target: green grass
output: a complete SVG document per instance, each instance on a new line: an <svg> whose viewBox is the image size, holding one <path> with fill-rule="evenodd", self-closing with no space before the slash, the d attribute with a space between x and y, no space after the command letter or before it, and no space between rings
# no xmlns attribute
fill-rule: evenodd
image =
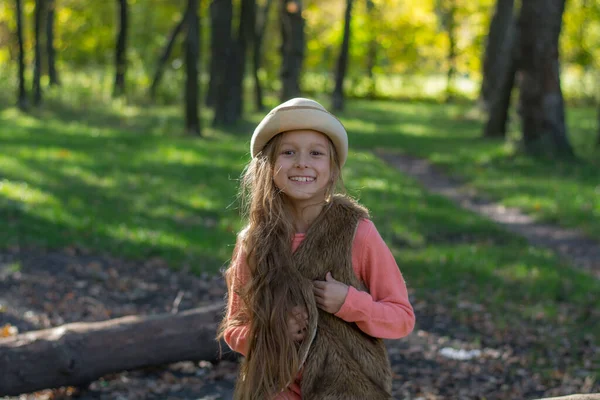
<svg viewBox="0 0 600 400"><path fill-rule="evenodd" d="M564 226L578 228L600 240L600 148L595 146L597 128L595 111L590 108L573 108L567 110L568 131L575 150L584 161L579 163L558 162L552 159L534 158L522 154L513 143L481 139L483 123L476 117L469 117L473 112L469 106L455 105L354 101L341 117L351 134L350 140L354 147L363 150L379 148L408 153L426 158L447 172L461 177L469 184L496 199L505 205L520 207L539 220L555 222ZM516 122L511 125L513 137L517 128Z"/></svg>
<svg viewBox="0 0 600 400"><path fill-rule="evenodd" d="M230 258L236 231L241 228L236 201L237 179L248 157L249 134L262 115L254 113L237 126L225 131L205 127L205 139L184 136L179 107L133 106L117 102L84 103L50 97L43 108L28 115L8 106L0 114L0 249L20 245L22 251L36 247L56 249L75 246L130 259L163 258L175 268L186 266L197 272L216 273ZM579 226L600 238L600 223L592 217L600 215L598 168L582 165L554 164L518 155L502 143L477 140L481 123L463 117L465 107L428 104L354 101L342 118L350 132L352 151L344 173L348 190L370 208L376 225L392 249L410 288L416 290L418 298L444 299L444 305L459 322L470 316L455 305L465 300L483 305L493 316L493 323L500 328L526 322L553 324L555 337L576 337L600 330L600 321L592 316L600 282L557 260L549 251L537 249L472 213L461 210L443 198L428 194L416 183L376 158L369 150L378 146L425 156L510 205L520 205L541 218L557 220L568 225ZM587 110L576 122L587 121ZM208 127L209 111L202 116Z"/></svg>

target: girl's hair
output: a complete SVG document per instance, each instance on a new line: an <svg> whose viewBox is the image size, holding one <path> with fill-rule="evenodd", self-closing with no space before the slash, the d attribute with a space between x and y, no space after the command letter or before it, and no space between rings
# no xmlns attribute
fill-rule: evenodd
<svg viewBox="0 0 600 400"><path fill-rule="evenodd" d="M239 236L238 245L246 256L250 272L249 282L237 292L242 300L239 315L223 319L219 331L218 338L222 337L226 329L249 324L250 330L248 338L249 350L238 381L238 391L244 399L269 399L293 382L299 370L299 362L296 343L289 337L287 323L291 310L303 295L296 278L290 274L291 269L292 241L295 229L287 198L275 184L273 179L276 158L279 152L282 133L269 141L260 153L253 158L243 173L240 188L240 197L242 208L247 224ZM331 180L326 189L325 200L326 204L335 193L343 190L340 166L334 144L329 139ZM224 274L230 288L234 272L230 266Z"/></svg>

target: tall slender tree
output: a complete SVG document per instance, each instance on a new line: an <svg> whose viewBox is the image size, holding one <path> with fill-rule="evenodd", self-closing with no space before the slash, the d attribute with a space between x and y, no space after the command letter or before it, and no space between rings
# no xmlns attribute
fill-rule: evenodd
<svg viewBox="0 0 600 400"><path fill-rule="evenodd" d="M437 0L436 10L440 20L440 24L446 33L448 40L447 62L448 66L447 73L446 96L448 102L453 98L454 88L454 82L456 71L457 44L456 31L456 17L457 7L456 0Z"/></svg>
<svg viewBox="0 0 600 400"><path fill-rule="evenodd" d="M47 0L46 31L46 47L48 68L49 84L52 85L60 85L60 81L58 75L56 67L56 53L54 45L54 30L55 14L56 4L55 0Z"/></svg>
<svg viewBox="0 0 600 400"><path fill-rule="evenodd" d="M18 52L18 74L19 78L18 95L17 106L23 111L27 110L29 106L27 96L25 76L24 45L23 31L22 4L21 0L15 0L16 6L16 20L17 30Z"/></svg>
<svg viewBox="0 0 600 400"><path fill-rule="evenodd" d="M366 8L369 39L367 54L367 74L369 78L369 87L367 96L372 99L376 97L376 83L375 72L374 70L377 64L377 53L378 48L376 27L377 23L376 16L376 7L373 0L366 0Z"/></svg>
<svg viewBox="0 0 600 400"><path fill-rule="evenodd" d="M346 74L348 62L348 57L350 42L352 10L353 0L346 0L346 6L344 28L343 36L337 63L335 78L335 87L332 96L332 108L336 111L342 111L344 108L344 94L343 90L344 80Z"/></svg>
<svg viewBox="0 0 600 400"><path fill-rule="evenodd" d="M262 84L259 76L259 72L262 64L262 47L264 35L267 27L269 11L273 0L267 0L264 6L260 7L257 11L255 32L253 48L253 72L255 95L255 106L257 111L261 111L264 110L263 94Z"/></svg>
<svg viewBox="0 0 600 400"><path fill-rule="evenodd" d="M495 10L491 20L489 31L487 37L484 56L482 73L483 77L480 93L480 103L485 111L489 111L491 104L491 99L496 91L501 81L497 78L502 74L506 67L505 62L509 56L507 50L512 48L512 44L508 43L514 36L514 0L496 0Z"/></svg>
<svg viewBox="0 0 600 400"><path fill-rule="evenodd" d="M167 63L177 38L184 27L186 19L186 15L184 11L179 20L171 32L168 38L164 48L159 58L153 79L151 85L149 92L152 99L154 99L156 95L156 91L161 80Z"/></svg>
<svg viewBox="0 0 600 400"><path fill-rule="evenodd" d="M35 11L34 16L35 20L34 35L34 65L33 88L33 102L36 106L41 104L42 100L41 75L42 75L42 35L44 16L45 3L44 0L35 0Z"/></svg>
<svg viewBox="0 0 600 400"><path fill-rule="evenodd" d="M495 15L491 25L486 52L486 59L484 69L484 75L481 93L481 101L488 113L488 118L484 130L484 137L495 137L504 138L506 134L511 100L511 96L519 61L518 32L513 7L513 0L498 0Z"/></svg>
<svg viewBox="0 0 600 400"><path fill-rule="evenodd" d="M125 94L125 87L127 64L127 59L126 55L127 49L128 14L128 5L127 0L117 0L119 10L118 27L117 37L115 51L115 78L113 96L119 96Z"/></svg>
<svg viewBox="0 0 600 400"><path fill-rule="evenodd" d="M186 21L187 32L185 42L185 65L186 73L185 96L185 111L186 133L201 136L201 125L198 108L199 104L198 99L199 95L198 74L199 76L198 67L200 52L200 32L198 12L198 0L187 0Z"/></svg>
<svg viewBox="0 0 600 400"><path fill-rule="evenodd" d="M573 158L574 154L567 137L565 121L564 106L560 80L559 47L559 40L565 3L565 0L530 0L522 2L519 23L520 37L520 109L525 149L531 153L539 153L567 158Z"/></svg>
<svg viewBox="0 0 600 400"><path fill-rule="evenodd" d="M304 28L305 22L302 16L302 4L301 0L281 0L280 7L280 17L282 40L281 50L282 58L280 70L280 76L282 85L281 98L281 102L300 95L300 76L304 59L305 45Z"/></svg>
<svg viewBox="0 0 600 400"><path fill-rule="evenodd" d="M237 39L234 52L235 58L231 64L233 68L233 73L230 77L231 81L231 94L233 102L232 105L233 118L235 122L241 117L243 109L243 81L246 69L248 49L252 44L254 36L255 26L256 0L241 0L239 23L237 30Z"/></svg>
<svg viewBox="0 0 600 400"><path fill-rule="evenodd" d="M211 107L215 106L215 118L214 122L218 125L225 122L225 104L227 100L227 95L223 95L224 90L227 90L225 76L230 65L229 59L233 49L232 29L233 15L233 5L232 0L212 0L209 11L211 24L210 31L210 76L205 102L206 106Z"/></svg>

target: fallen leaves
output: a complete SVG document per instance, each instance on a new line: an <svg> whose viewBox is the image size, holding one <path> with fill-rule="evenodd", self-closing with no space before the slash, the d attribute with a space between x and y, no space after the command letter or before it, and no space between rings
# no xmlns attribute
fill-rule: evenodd
<svg viewBox="0 0 600 400"><path fill-rule="evenodd" d="M8 324L6 324L0 328L0 338L4 338L8 337L15 336L19 333L18 328L7 323Z"/></svg>

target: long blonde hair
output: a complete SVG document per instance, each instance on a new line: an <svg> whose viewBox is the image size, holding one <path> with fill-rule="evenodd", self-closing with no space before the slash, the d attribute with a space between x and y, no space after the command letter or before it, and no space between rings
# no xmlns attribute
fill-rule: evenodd
<svg viewBox="0 0 600 400"><path fill-rule="evenodd" d="M275 163L279 150L282 134L275 136L249 164L242 174L240 197L243 214L247 220L247 224L240 234L240 244L250 270L250 278L247 284L239 290L238 294L242 300L241 310L238 314L222 321L218 335L220 339L228 328L250 324L250 330L248 338L249 350L241 369L236 391L236 399L252 400L270 398L293 382L300 369L296 343L290 338L287 329L287 322L290 310L305 296L291 272L292 241L295 231L294 223L285 194L276 186L273 179ZM336 193L343 190L339 160L334 146L329 139L330 155L331 181L326 188L325 203ZM230 289L233 272L231 267L224 273Z"/></svg>

